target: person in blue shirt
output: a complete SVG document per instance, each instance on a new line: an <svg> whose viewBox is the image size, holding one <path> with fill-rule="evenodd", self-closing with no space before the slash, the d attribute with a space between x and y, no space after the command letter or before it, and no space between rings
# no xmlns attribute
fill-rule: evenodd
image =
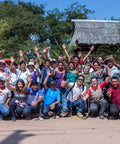
<svg viewBox="0 0 120 144"><path fill-rule="evenodd" d="M37 81L32 81L31 83L31 87L28 88L27 98L26 101L26 105L24 109L23 114L26 115L26 119L29 120L31 117L31 112L32 112L36 111L35 112L39 110L39 120L43 120L42 114L43 106L43 98L42 91L39 89Z"/></svg>
<svg viewBox="0 0 120 144"><path fill-rule="evenodd" d="M45 92L44 99L44 106L43 113L46 118L48 115L49 110L51 110L55 112L55 114L54 112L55 118L59 118L59 117L61 110L62 107L60 103L60 93L56 88L56 81L54 80L51 81L49 85L50 87L47 86L47 81L50 75L51 75L50 70L47 70L47 76L44 81L43 85L44 85Z"/></svg>

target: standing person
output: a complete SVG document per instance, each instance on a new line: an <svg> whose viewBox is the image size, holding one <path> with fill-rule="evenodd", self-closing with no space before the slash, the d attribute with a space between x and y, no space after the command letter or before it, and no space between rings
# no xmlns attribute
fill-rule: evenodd
<svg viewBox="0 0 120 144"><path fill-rule="evenodd" d="M110 97L111 101L110 108L110 115L116 118L118 118L120 110L120 85L118 77L115 76L111 78L111 86L107 91L107 96Z"/></svg>
<svg viewBox="0 0 120 144"><path fill-rule="evenodd" d="M75 66L73 62L69 62L68 65L69 68L68 69L66 77L66 80L68 80L68 83L75 83L77 78L77 73L76 75L77 71L75 70Z"/></svg>
<svg viewBox="0 0 120 144"><path fill-rule="evenodd" d="M50 75L51 75L50 70L47 70L47 77L45 79L43 84L44 84L45 93L44 100L44 107L43 112L45 116L49 116L48 115L49 110L53 110L55 113L55 118L59 118L59 117L61 110L60 98L60 94L58 90L56 88L56 82L53 80L51 81L49 87L47 85L47 81Z"/></svg>
<svg viewBox="0 0 120 144"><path fill-rule="evenodd" d="M81 98L83 94L84 96L86 93L86 86L83 85L84 81L84 77L83 75L79 75L77 78L77 82L73 85L74 84L66 84L66 87L69 88L71 93L67 96L67 100L64 102L62 115L63 117L67 115L69 111L69 115L72 115L72 109L76 108L77 107L78 107L77 111L77 115L79 118L83 118L84 117L82 113L83 113L85 106L85 100L84 102Z"/></svg>
<svg viewBox="0 0 120 144"><path fill-rule="evenodd" d="M100 119L104 119L104 113L107 107L107 102L104 98L103 92L103 88L108 84L110 77L111 79L111 74L109 71L109 75L105 80L105 81L99 84L98 85L98 81L96 77L91 78L91 85L89 89L87 91L86 95L81 98L84 100L86 100L88 97L90 100L90 106L89 111L90 109L90 114L94 115L95 117L97 113L98 115L98 111L99 111L99 115Z"/></svg>
<svg viewBox="0 0 120 144"><path fill-rule="evenodd" d="M26 86L23 80L21 79L20 79L17 81L15 86L10 86L9 83L9 78L10 78L7 74L6 76L6 85L9 90L13 91L14 95L14 96L10 102L9 104L12 115L12 121L16 121L16 115L19 116L21 116L23 113L24 107L25 109L26 101L25 103L26 99L26 95L27 91L25 87L29 87L28 86L31 81L31 77L29 75L28 80L26 84Z"/></svg>
<svg viewBox="0 0 120 144"><path fill-rule="evenodd" d="M5 85L5 78L1 77L0 78L0 120L4 119L3 118L3 117L7 117L9 114L9 106L8 105L11 99L11 93L7 88Z"/></svg>
<svg viewBox="0 0 120 144"><path fill-rule="evenodd" d="M40 86L42 90L44 88L43 83L47 75L47 70L49 69L51 73L52 71L50 68L50 60L46 60L45 62L45 66L43 63L41 58L39 54L38 47L35 46L34 49L36 53L37 57L39 61L40 67L39 67L41 71L41 79ZM52 78L50 77L52 76L50 76L47 81L47 85L49 86L49 84Z"/></svg>
<svg viewBox="0 0 120 144"><path fill-rule="evenodd" d="M43 120L42 114L43 106L43 95L41 90L39 89L37 81L32 81L31 83L31 87L30 87L25 91L29 91L27 92L26 105L23 111L23 114L26 115L27 120L29 120L31 117L31 112L39 111L39 120Z"/></svg>

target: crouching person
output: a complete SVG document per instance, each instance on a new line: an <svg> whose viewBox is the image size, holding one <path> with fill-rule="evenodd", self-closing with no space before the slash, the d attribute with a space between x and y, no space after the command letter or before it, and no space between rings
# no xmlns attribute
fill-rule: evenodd
<svg viewBox="0 0 120 144"><path fill-rule="evenodd" d="M26 120L30 120L31 118L31 113L34 112L38 112L39 110L39 120L43 120L42 114L43 108L43 98L42 91L39 89L37 81L32 81L31 83L31 87L28 88L27 98L26 103L26 105L23 111L23 113L26 117Z"/></svg>
<svg viewBox="0 0 120 144"><path fill-rule="evenodd" d="M115 76L111 78L111 86L107 91L107 96L110 97L111 101L110 110L110 115L114 117L114 118L118 118L120 109L120 85L118 77L115 77Z"/></svg>
<svg viewBox="0 0 120 144"><path fill-rule="evenodd" d="M99 115L100 119L104 119L104 113L107 107L107 102L104 98L103 92L103 88L107 85L111 76L111 74L109 71L108 76L105 80L105 81L101 83L98 85L98 81L96 77L93 77L91 80L91 86L88 90L86 94L87 95L81 98L84 100L86 100L89 96L90 105L89 109L90 115L95 116L97 116L99 112Z"/></svg>
<svg viewBox="0 0 120 144"><path fill-rule="evenodd" d="M8 90L5 85L5 79L2 77L0 77L0 120L4 119L3 118L8 116L9 114L9 108L8 103L10 102L11 98L11 91Z"/></svg>
<svg viewBox="0 0 120 144"><path fill-rule="evenodd" d="M44 106L43 113L45 117L48 117L48 114L49 110L52 110L54 113L55 118L59 118L59 116L61 112L61 107L62 107L60 103L60 93L56 88L56 82L53 80L51 81L49 86L51 87L47 87L47 81L49 77L51 74L49 70L47 70L47 75L45 79L43 84L44 86L45 91L44 98Z"/></svg>
<svg viewBox="0 0 120 144"><path fill-rule="evenodd" d="M72 114L72 109L78 108L77 111L77 116L80 118L84 118L83 114L82 114L84 110L85 106L85 100L84 102L81 98L81 96L86 94L86 86L83 85L84 81L84 79L85 79L83 75L78 75L77 80L77 81L74 85L72 84L67 84L66 87L69 88L70 93L68 95L66 101L63 102L63 110L62 115L63 117L67 115L68 113L70 117Z"/></svg>

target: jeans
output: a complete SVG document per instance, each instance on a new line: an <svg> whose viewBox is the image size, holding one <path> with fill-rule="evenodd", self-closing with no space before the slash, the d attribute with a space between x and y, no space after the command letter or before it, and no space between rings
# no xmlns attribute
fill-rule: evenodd
<svg viewBox="0 0 120 144"><path fill-rule="evenodd" d="M119 114L119 108L117 103L113 103L112 105L111 103L110 110L110 115L113 116L118 116Z"/></svg>
<svg viewBox="0 0 120 144"><path fill-rule="evenodd" d="M7 108L4 104L0 104L0 118L7 117L9 114L9 108Z"/></svg>
<svg viewBox="0 0 120 144"><path fill-rule="evenodd" d="M78 108L77 113L79 113L83 112L83 111L85 107L85 101L84 101L81 99L76 100L78 101L72 102L69 100L64 101L63 110L64 112L64 110L68 112L72 111L71 110L71 108L79 107Z"/></svg>
<svg viewBox="0 0 120 144"><path fill-rule="evenodd" d="M94 103L90 103L90 113L94 114L98 114L98 110L99 111L99 115L104 115L104 113L107 107L107 101L105 100L101 100L98 104Z"/></svg>
<svg viewBox="0 0 120 144"><path fill-rule="evenodd" d="M55 104L55 109L53 111L55 112L55 116L59 116L61 112L62 105L59 103L56 105ZM50 106L46 105L44 105L44 107L43 112L45 116L47 116L50 109Z"/></svg>
<svg viewBox="0 0 120 144"><path fill-rule="evenodd" d="M32 111L33 112L39 111L39 117L42 117L43 106L43 102L39 102L41 103L38 103L36 107L34 107L31 105L26 105L23 111L23 114L26 115L30 115Z"/></svg>

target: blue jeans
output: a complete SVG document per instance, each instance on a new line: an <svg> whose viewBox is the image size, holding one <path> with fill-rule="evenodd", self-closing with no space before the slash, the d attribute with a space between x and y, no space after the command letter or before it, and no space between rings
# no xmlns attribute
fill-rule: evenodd
<svg viewBox="0 0 120 144"><path fill-rule="evenodd" d="M59 116L60 112L61 114L61 109L62 107L60 103L59 102L56 106L55 104L55 109L53 111L55 112L55 116ZM50 106L48 105L44 105L44 107L43 112L45 116L47 116L50 109Z"/></svg>
<svg viewBox="0 0 120 144"><path fill-rule="evenodd" d="M6 117L9 115L9 110L4 104L0 104L0 116L1 118Z"/></svg>
<svg viewBox="0 0 120 144"><path fill-rule="evenodd" d="M85 101L84 101L81 99L76 100L78 101L72 102L69 100L64 101L63 110L63 111L67 111L70 112L71 111L71 107L72 108L78 107L77 113L79 113L83 112L83 111L85 107Z"/></svg>

